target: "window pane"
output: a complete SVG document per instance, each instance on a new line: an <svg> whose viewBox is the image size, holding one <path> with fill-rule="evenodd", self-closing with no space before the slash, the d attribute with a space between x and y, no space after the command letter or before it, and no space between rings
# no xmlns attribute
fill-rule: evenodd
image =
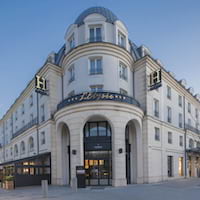
<svg viewBox="0 0 200 200"><path fill-rule="evenodd" d="M90 74L94 74L95 72L95 60L90 60Z"/></svg>
<svg viewBox="0 0 200 200"><path fill-rule="evenodd" d="M95 37L94 34L94 28L90 28L90 42L93 42Z"/></svg>
<svg viewBox="0 0 200 200"><path fill-rule="evenodd" d="M106 136L106 122L99 122L99 128L98 126L99 130L99 136Z"/></svg>
<svg viewBox="0 0 200 200"><path fill-rule="evenodd" d="M101 41L101 28L96 28L96 41Z"/></svg>
<svg viewBox="0 0 200 200"><path fill-rule="evenodd" d="M98 59L96 60L97 64L97 73L102 73L102 64L101 59Z"/></svg>
<svg viewBox="0 0 200 200"><path fill-rule="evenodd" d="M97 123L90 123L90 136L97 136Z"/></svg>

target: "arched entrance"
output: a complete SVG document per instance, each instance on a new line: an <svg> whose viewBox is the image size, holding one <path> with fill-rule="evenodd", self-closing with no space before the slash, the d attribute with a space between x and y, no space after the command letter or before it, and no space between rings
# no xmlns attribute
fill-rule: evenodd
<svg viewBox="0 0 200 200"><path fill-rule="evenodd" d="M63 123L61 129L61 157L62 167L62 171L63 185L69 185L70 183L70 152L70 137L69 130L67 125Z"/></svg>
<svg viewBox="0 0 200 200"><path fill-rule="evenodd" d="M140 167L139 159L141 159L142 161L142 151L140 151L141 147L138 146L141 145L142 145L141 130L139 125L137 121L136 120L132 120L128 122L125 129L125 136L126 154L126 174L127 184L131 184L140 182L139 181L138 178L140 175L139 169L141 171L143 166L141 165ZM139 157L139 155L141 155L140 158Z"/></svg>
<svg viewBox="0 0 200 200"><path fill-rule="evenodd" d="M111 185L112 183L112 144L112 133L111 128L108 121L104 118L100 117L91 117L86 123L84 127L84 164L86 172L86 185L90 186L97 185Z"/></svg>

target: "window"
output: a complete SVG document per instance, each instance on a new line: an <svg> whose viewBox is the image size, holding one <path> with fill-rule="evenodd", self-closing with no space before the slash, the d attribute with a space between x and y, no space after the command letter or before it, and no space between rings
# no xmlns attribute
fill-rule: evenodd
<svg viewBox="0 0 200 200"><path fill-rule="evenodd" d="M41 140L41 145L44 145L45 143L45 132L43 132L45 131L41 132L41 139L40 142Z"/></svg>
<svg viewBox="0 0 200 200"><path fill-rule="evenodd" d="M69 39L69 41L68 39L70 49L71 49L75 47L75 39L73 34Z"/></svg>
<svg viewBox="0 0 200 200"><path fill-rule="evenodd" d="M22 122L22 127L24 127L25 123L24 119Z"/></svg>
<svg viewBox="0 0 200 200"><path fill-rule="evenodd" d="M191 105L188 101L188 112L191 113Z"/></svg>
<svg viewBox="0 0 200 200"><path fill-rule="evenodd" d="M170 99L171 99L171 89L168 85L167 87L167 98Z"/></svg>
<svg viewBox="0 0 200 200"><path fill-rule="evenodd" d="M32 123L33 119L33 113L31 113L30 116L30 120Z"/></svg>
<svg viewBox="0 0 200 200"><path fill-rule="evenodd" d="M179 136L179 145L182 146L183 146L183 136Z"/></svg>
<svg viewBox="0 0 200 200"><path fill-rule="evenodd" d="M34 149L34 141L33 137L30 137L29 140L29 152L32 152Z"/></svg>
<svg viewBox="0 0 200 200"><path fill-rule="evenodd" d="M33 105L33 95L31 93L29 100L30 107L34 106Z"/></svg>
<svg viewBox="0 0 200 200"><path fill-rule="evenodd" d="M188 122L188 124L191 128L191 119L189 117Z"/></svg>
<svg viewBox="0 0 200 200"><path fill-rule="evenodd" d="M13 153L13 148L11 146L10 150L10 154L12 157Z"/></svg>
<svg viewBox="0 0 200 200"><path fill-rule="evenodd" d="M155 139L156 141L160 141L160 129L156 127L155 128Z"/></svg>
<svg viewBox="0 0 200 200"><path fill-rule="evenodd" d="M69 69L68 72L69 70L69 83L70 83L75 80L75 68L73 64Z"/></svg>
<svg viewBox="0 0 200 200"><path fill-rule="evenodd" d="M179 95L178 100L179 106L182 107L182 96Z"/></svg>
<svg viewBox="0 0 200 200"><path fill-rule="evenodd" d="M19 120L18 119L18 112L16 110L15 115L15 121Z"/></svg>
<svg viewBox="0 0 200 200"><path fill-rule="evenodd" d="M200 143L199 140L196 144L197 148L200 148Z"/></svg>
<svg viewBox="0 0 200 200"><path fill-rule="evenodd" d="M168 143L171 144L172 144L172 132L168 132Z"/></svg>
<svg viewBox="0 0 200 200"><path fill-rule="evenodd" d="M170 124L172 121L172 112L171 107L168 106L167 109L167 120Z"/></svg>
<svg viewBox="0 0 200 200"><path fill-rule="evenodd" d="M195 116L197 120L199 117L199 113L197 107L195 110Z"/></svg>
<svg viewBox="0 0 200 200"><path fill-rule="evenodd" d="M190 137L189 142L189 148L194 148L194 142Z"/></svg>
<svg viewBox="0 0 200 200"><path fill-rule="evenodd" d="M195 124L196 129L199 129L199 123L197 121Z"/></svg>
<svg viewBox="0 0 200 200"><path fill-rule="evenodd" d="M159 101L156 99L153 100L154 104L153 107L154 111L154 115L155 117L159 117Z"/></svg>
<svg viewBox="0 0 200 200"><path fill-rule="evenodd" d="M179 128L182 128L182 115L183 114L179 113Z"/></svg>
<svg viewBox="0 0 200 200"><path fill-rule="evenodd" d="M23 140L20 145L20 153L21 155L25 154L25 142Z"/></svg>
<svg viewBox="0 0 200 200"><path fill-rule="evenodd" d="M103 85L92 85L91 87L90 85L91 91L92 92L102 92L103 90Z"/></svg>
<svg viewBox="0 0 200 200"><path fill-rule="evenodd" d="M91 58L90 61L90 66L89 73L90 75L101 74L103 73L102 66L102 59L100 58Z"/></svg>
<svg viewBox="0 0 200 200"><path fill-rule="evenodd" d="M121 79L127 80L128 78L128 73L127 66L126 66L122 63L120 61L119 68L119 75Z"/></svg>
<svg viewBox="0 0 200 200"><path fill-rule="evenodd" d="M14 149L14 155L15 157L18 156L18 148L17 144L15 144Z"/></svg>
<svg viewBox="0 0 200 200"><path fill-rule="evenodd" d="M45 121L45 114L44 105L45 104L41 105L41 110L40 108L41 116L41 122Z"/></svg>
<svg viewBox="0 0 200 200"><path fill-rule="evenodd" d="M120 94L124 95L128 95L128 92L125 90L121 88L120 89Z"/></svg>
<svg viewBox="0 0 200 200"><path fill-rule="evenodd" d="M126 39L125 35L124 35L120 32L118 32L118 45L124 48L126 47Z"/></svg>
<svg viewBox="0 0 200 200"><path fill-rule="evenodd" d="M24 113L24 104L22 104L21 110L22 116Z"/></svg>
<svg viewBox="0 0 200 200"><path fill-rule="evenodd" d="M74 90L68 93L68 97L74 96L75 95L75 91Z"/></svg>
<svg viewBox="0 0 200 200"><path fill-rule="evenodd" d="M102 41L102 38L101 27L90 27L89 32L89 41L92 42L97 42Z"/></svg>
<svg viewBox="0 0 200 200"><path fill-rule="evenodd" d="M104 121L100 121L98 122L87 122L84 128L84 133L85 137L92 137L111 136L111 129L108 123L109 122Z"/></svg>

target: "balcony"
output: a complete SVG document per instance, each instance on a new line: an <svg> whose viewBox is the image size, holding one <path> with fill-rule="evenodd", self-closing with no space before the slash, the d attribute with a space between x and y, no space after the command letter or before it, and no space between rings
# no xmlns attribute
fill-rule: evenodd
<svg viewBox="0 0 200 200"><path fill-rule="evenodd" d="M28 123L16 132L13 134L12 139L18 136L30 128L37 124L37 118L34 118L33 120Z"/></svg>
<svg viewBox="0 0 200 200"><path fill-rule="evenodd" d="M57 106L57 110L59 110L63 108L72 104L76 104L81 102L92 101L110 101L121 102L130 104L134 105L138 107L140 107L140 106L139 102L132 97L118 93L106 91L101 91L103 92L86 92L69 97L60 102Z"/></svg>
<svg viewBox="0 0 200 200"><path fill-rule="evenodd" d="M187 130L188 130L198 134L200 134L200 130L188 124L185 124L186 131Z"/></svg>

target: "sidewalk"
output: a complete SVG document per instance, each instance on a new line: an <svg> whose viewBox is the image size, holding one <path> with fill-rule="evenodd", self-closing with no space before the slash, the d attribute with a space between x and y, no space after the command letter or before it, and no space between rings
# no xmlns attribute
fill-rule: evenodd
<svg viewBox="0 0 200 200"><path fill-rule="evenodd" d="M177 180L159 183L152 184L130 185L126 187L116 187L96 188L98 187L92 188L80 189L79 188L77 192L68 187L60 186L49 186L49 194L47 199L56 200L117 200L186 200L195 198L198 199L200 198L200 179L180 179L182 180ZM45 200L42 196L42 191L40 186L34 186L32 187L26 187L18 188L14 190L10 191L0 189L0 200Z"/></svg>

